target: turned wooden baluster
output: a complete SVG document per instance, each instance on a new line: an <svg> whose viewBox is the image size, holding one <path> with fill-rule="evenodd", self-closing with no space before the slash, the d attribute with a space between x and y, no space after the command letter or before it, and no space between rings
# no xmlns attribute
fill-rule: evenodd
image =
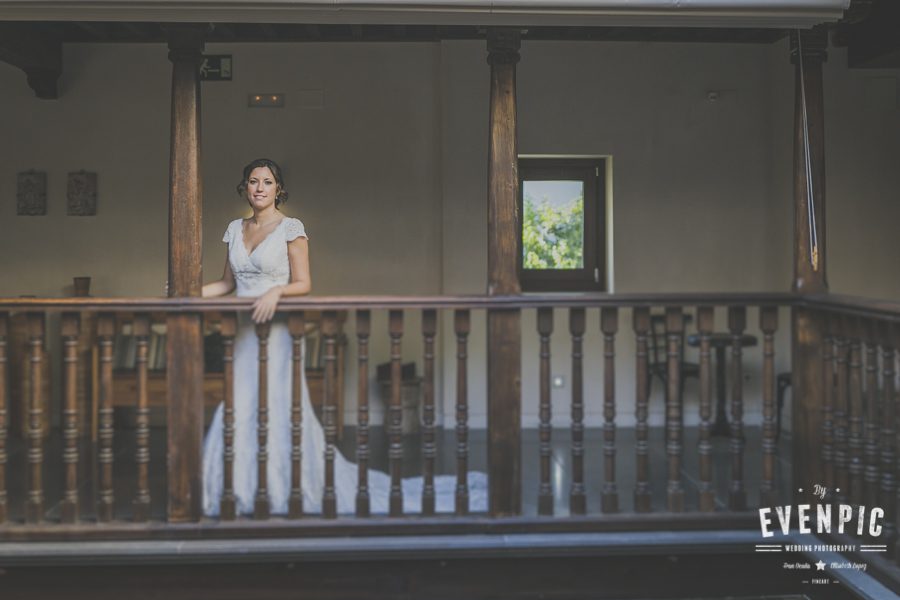
<svg viewBox="0 0 900 600"><path fill-rule="evenodd" d="M299 518L303 512L302 469L302 461L303 457L302 448L302 385L305 367L304 357L305 320L303 311L290 312L288 319L289 332L292 338L292 378L291 401L291 489L288 504L288 518Z"/></svg>
<svg viewBox="0 0 900 600"><path fill-rule="evenodd" d="M586 513L586 499L584 481L584 445L583 438L584 434L583 375L583 337L585 330L585 308L571 308L569 324L572 341L572 371L571 430L572 480L570 492L570 512L574 515L581 515Z"/></svg>
<svg viewBox="0 0 900 600"><path fill-rule="evenodd" d="M829 491L829 498L833 497L835 484L834 449L835 421L834 409L835 395L834 383L835 377L834 371L835 363L835 338L827 314L822 316L822 322L825 328L823 339L823 420L822 454L825 482L825 486Z"/></svg>
<svg viewBox="0 0 900 600"><path fill-rule="evenodd" d="M468 411L467 388L467 339L470 329L470 315L469 310L456 310L454 316L454 331L457 339L456 424L456 435L457 481L455 497L455 514L460 515L468 514L469 499L467 475L468 471Z"/></svg>
<svg viewBox="0 0 900 600"><path fill-rule="evenodd" d="M401 344L403 329L403 310L390 310L389 315L389 332L391 343L391 396L388 414L389 420L388 432L390 441L389 448L389 462L391 479L389 505L391 516L401 516L403 512L402 467L403 456L402 435L402 399L401 395L402 375L402 365Z"/></svg>
<svg viewBox="0 0 900 600"><path fill-rule="evenodd" d="M729 331L732 337L732 349L731 372L732 394L730 429L730 440L729 444L732 460L732 477L729 496L729 509L734 510L746 510L746 495L743 478L743 455L745 443L743 429L743 380L742 357L742 337L746 324L746 308L741 306L733 306L728 309Z"/></svg>
<svg viewBox="0 0 900 600"><path fill-rule="evenodd" d="M863 384L862 369L862 354L860 338L860 320L854 317L848 320L848 327L850 335L849 380L850 405L849 410L849 445L850 462L849 466L850 482L849 498L852 505L860 505L864 503L863 476L864 472L863 451L863 407L862 388Z"/></svg>
<svg viewBox="0 0 900 600"><path fill-rule="evenodd" d="M894 508L894 529L896 537L896 541L893 548L895 561L900 565L900 388L898 384L900 352L900 323L895 322L889 325L885 334L889 336L890 346L893 350L887 362L889 366L885 365L886 377L890 375L890 385L885 384L885 394L893 408L894 419L893 424L895 437L893 449L896 462L893 466L895 495L894 502L890 503Z"/></svg>
<svg viewBox="0 0 900 600"><path fill-rule="evenodd" d="M254 506L254 518L259 519L267 519L270 513L270 509L267 485L268 441L268 342L271 326L269 322L256 324L256 332L258 339L258 373L257 450L257 488Z"/></svg>
<svg viewBox="0 0 900 600"><path fill-rule="evenodd" d="M601 329L604 339L604 423L603 432L604 478L601 501L602 513L618 512L618 494L616 480L616 431L615 418L616 414L615 405L615 337L618 327L618 309L613 307L601 309Z"/></svg>
<svg viewBox="0 0 900 600"><path fill-rule="evenodd" d="M777 328L778 310L776 306L762 306L759 312L760 328L763 333L763 365L762 386L763 416L762 439L762 478L760 488L760 506L774 506L777 502L778 496L775 481L776 455L777 445L775 390L776 385L774 360L775 354L774 334Z"/></svg>
<svg viewBox="0 0 900 600"><path fill-rule="evenodd" d="M848 412L849 408L848 397L848 367L849 345L847 337L845 320L840 316L832 315L830 319L837 334L835 350L836 391L835 414L835 441L834 454L835 476L835 494L838 501L842 503L847 499L850 485L849 470L849 450L848 443L849 431Z"/></svg>
<svg viewBox="0 0 900 600"><path fill-rule="evenodd" d="M551 376L551 358L550 343L553 326L553 309L549 307L538 308L537 315L537 325L540 338L540 356L539 409L539 453L540 475L538 495L538 515L552 515L554 511L554 501L551 480L551 461L552 457L551 436L552 431Z"/></svg>
<svg viewBox="0 0 900 600"><path fill-rule="evenodd" d="M878 346L875 340L878 332L877 324L870 319L861 324L866 335L866 347L865 371L866 375L865 396L866 403L864 428L865 436L864 452L865 456L865 469L864 473L865 487L865 505L870 506L876 506L879 497L880 471L879 473L880 461L879 436L881 423L881 412L880 395L878 383Z"/></svg>
<svg viewBox="0 0 900 600"><path fill-rule="evenodd" d="M136 339L136 369L137 397L136 420L136 455L135 460L137 472L137 485L136 496L133 503L134 521L143 522L149 520L150 503L149 472L150 451L149 444L150 432L149 425L148 386L148 338L150 334L150 319L148 314L139 314L135 316L133 327L133 333Z"/></svg>
<svg viewBox="0 0 900 600"><path fill-rule="evenodd" d="M8 332L8 313L0 313L0 525L8 520L8 507L6 477L8 424L7 420L8 410L8 401L7 390L9 385L8 376L7 340Z"/></svg>
<svg viewBox="0 0 900 600"><path fill-rule="evenodd" d="M668 510L672 512L683 512L685 492L681 479L682 454L683 450L682 437L683 418L681 400L681 387L682 341L684 333L684 314L681 307L666 307L667 366L666 428L668 468L667 499Z"/></svg>
<svg viewBox="0 0 900 600"><path fill-rule="evenodd" d="M321 333L324 344L323 352L324 370L324 395L323 410L325 442L325 476L322 505L323 517L328 518L337 518L337 503L335 479L335 461L337 438L337 431L336 408L337 404L336 393L337 389L336 360L337 312L329 310L323 312Z"/></svg>
<svg viewBox="0 0 900 600"><path fill-rule="evenodd" d="M37 523L43 520L44 493L43 488L43 416L45 399L43 395L42 383L44 343L44 313L30 313L27 318L28 322L30 375L29 381L30 395L28 399L29 426L28 431L28 452L29 474L28 499L26 505L26 523Z"/></svg>
<svg viewBox="0 0 900 600"><path fill-rule="evenodd" d="M223 313L221 323L221 332L223 344L223 370L224 386L223 409L223 491L220 503L220 516L222 520L232 520L236 518L236 499L234 493L234 413L234 340L237 328L237 316L233 313Z"/></svg>
<svg viewBox="0 0 900 600"><path fill-rule="evenodd" d="M97 332L99 351L100 384L98 417L99 421L98 435L99 445L98 457L100 473L99 481L97 513L99 522L107 522L112 520L114 503L113 487L113 342L116 326L114 314L102 312L98 317Z"/></svg>
<svg viewBox="0 0 900 600"><path fill-rule="evenodd" d="M63 347L63 368L64 391L63 410L63 433L64 447L63 452L64 474L64 483L63 500L61 506L61 523L75 523L78 519L79 508L78 487L78 410L77 406L78 350L78 340L80 325L79 313L65 313L62 315L61 332Z"/></svg>
<svg viewBox="0 0 900 600"><path fill-rule="evenodd" d="M436 454L435 431L434 380L434 342L436 331L436 311L432 309L425 309L422 313L422 326L424 349L424 369L423 386L424 390L423 409L423 432L422 436L423 452L423 479L422 514L428 516L435 514L435 500L434 477Z"/></svg>
<svg viewBox="0 0 900 600"><path fill-rule="evenodd" d="M358 479L358 487L356 501L356 516L361 517L368 517L370 513L370 500L368 482L368 466L370 453L369 444L369 422L368 373L370 321L370 311L362 309L356 311L356 331L358 343L358 353L357 402L358 406L357 445Z"/></svg>
<svg viewBox="0 0 900 600"><path fill-rule="evenodd" d="M895 372L894 368L895 354L889 326L881 322L878 335L882 351L882 374L881 403L883 410L881 421L881 451L880 455L881 485L877 505L884 508L885 543L890 544L894 542L897 531L896 522L897 506L895 499L897 481L894 471L897 458L897 431L896 424L897 412L895 402Z"/></svg>
<svg viewBox="0 0 900 600"><path fill-rule="evenodd" d="M715 510L715 493L712 483L712 444L711 439L712 425L711 421L712 411L712 401L711 336L714 328L714 306L702 306L697 308L697 326L699 334L699 412L700 418L698 447L699 461L699 507L701 511L710 512Z"/></svg>
<svg viewBox="0 0 900 600"><path fill-rule="evenodd" d="M650 318L649 309L644 307L635 307L633 311L633 327L636 337L636 406L635 410L636 418L635 432L636 470L636 484L634 492L634 511L640 513L651 511L651 494L649 476L648 408L649 400L648 334L650 326Z"/></svg>

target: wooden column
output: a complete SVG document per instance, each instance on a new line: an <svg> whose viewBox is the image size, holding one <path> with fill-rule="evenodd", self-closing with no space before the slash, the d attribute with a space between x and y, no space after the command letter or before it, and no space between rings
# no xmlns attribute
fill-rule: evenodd
<svg viewBox="0 0 900 600"><path fill-rule="evenodd" d="M794 271L792 291L805 294L827 292L825 228L824 122L822 64L826 60L827 32L823 26L791 35L791 58L795 68L794 155ZM806 489L813 483L823 481L824 465L821 457L823 388L823 321L821 315L804 308L795 308L792 317L792 363L793 367L792 436L794 466L793 473L793 490ZM807 172L811 173L813 208L809 204ZM811 241L813 231L817 240L817 247L813 249Z"/></svg>
<svg viewBox="0 0 900 600"><path fill-rule="evenodd" d="M491 73L488 202L488 295L508 295L520 293L516 265L518 223L517 206L518 193L515 66L519 59L519 31L514 29L490 29L488 36L488 61ZM490 511L493 516L516 515L521 512L521 415L520 370L521 346L520 311L516 309L488 310L487 352L488 368L488 460Z"/></svg>
<svg viewBox="0 0 900 600"><path fill-rule="evenodd" d="M168 277L170 297L199 296L201 291L201 247L200 105L199 66L203 45L203 28L194 24L167 27L169 54L173 67L171 120ZM173 313L167 318L168 464L168 519L174 522L198 520L201 512L201 451L203 428L203 350L202 321L200 313Z"/></svg>

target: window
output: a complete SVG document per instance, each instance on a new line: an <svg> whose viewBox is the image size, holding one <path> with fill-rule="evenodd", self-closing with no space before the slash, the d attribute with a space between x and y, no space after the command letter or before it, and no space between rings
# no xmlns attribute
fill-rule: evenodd
<svg viewBox="0 0 900 600"><path fill-rule="evenodd" d="M605 160L601 158L577 159L549 158L519 158L519 193L518 204L521 226L518 237L518 270L522 291L603 291L606 286L605 257Z"/></svg>

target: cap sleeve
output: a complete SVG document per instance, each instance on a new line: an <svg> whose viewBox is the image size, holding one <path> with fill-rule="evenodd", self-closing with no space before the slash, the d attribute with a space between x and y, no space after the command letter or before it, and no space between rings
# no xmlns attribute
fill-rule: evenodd
<svg viewBox="0 0 900 600"><path fill-rule="evenodd" d="M227 227L223 237L223 242L230 244L234 236L235 226L236 221L231 221Z"/></svg>
<svg viewBox="0 0 900 600"><path fill-rule="evenodd" d="M285 225L285 239L289 242L299 237L308 238L303 224L299 219L293 218L287 218Z"/></svg>

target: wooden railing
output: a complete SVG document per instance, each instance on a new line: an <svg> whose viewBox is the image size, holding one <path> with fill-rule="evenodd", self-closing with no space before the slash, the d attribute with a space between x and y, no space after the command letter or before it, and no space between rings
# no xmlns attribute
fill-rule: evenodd
<svg viewBox="0 0 900 600"><path fill-rule="evenodd" d="M786 294L594 294L493 297L351 297L288 299L280 307L287 315L298 373L305 311L321 311L326 371L322 420L326 438L322 514L309 514L302 503L300 388L295 384L291 398L292 476L288 518L269 524L265 452L260 452L255 518L268 533L297 526L358 533L386 528L425 528L563 530L568 527L627 528L758 526L754 508L789 500L794 492L778 481L776 459L787 452L776 431L776 351L788 354L784 342L777 344L779 309L808 310L822 317L824 342L818 366L823 373L821 449L812 450L825 474L824 485L841 490L834 499L887 508L887 537L893 545L900 524L897 510L897 354L900 311L896 305L829 296L805 297ZM233 299L17 299L0 301L0 539L30 539L62 533L94 536L92 522L157 522L151 528L121 525L132 537L183 530L191 524L165 526L151 513L153 469L161 470L164 457L152 454L146 401L147 343L151 313L196 312L218 322L225 347L225 477L218 536L230 520L243 528L256 527L236 514L230 468L234 459L232 360L238 313L249 310L249 300ZM520 335L534 336L536 352L522 363L537 372L537 456L526 458L537 470L536 485L521 490L537 515L485 520L469 513L467 475L472 461L469 418L472 312L495 310L534 311L536 328ZM421 455L422 497L415 519L372 519L369 473L372 436L369 421L370 350L372 311L386 311L392 385L386 416L390 517L404 516L401 480L408 447L402 436L401 347L419 346L423 373ZM357 361L357 423L353 457L359 468L353 515L338 518L333 529L324 520L338 517L334 472L337 433L335 339L339 311L349 312L355 325L346 332ZM135 314L137 396L133 464L116 464L114 439L126 432L115 431L112 376L115 314ZM453 513L445 516L436 512L434 483L438 461L436 350L444 311L457 357L447 365L455 417L453 464L457 480ZM554 438L551 385L554 319L566 313L571 382L567 508L556 501L561 495L552 463ZM76 379L83 357L76 351L81 314L96 314L99 398L99 434L85 457L84 429L78 426ZM27 425L22 451L10 456L10 382L21 375L7 369L11 314L27 314L27 386ZM727 444L716 444L712 437L715 389L712 344L717 330L724 334L731 359ZM747 453L743 367L750 352L759 368L762 415L758 449ZM653 469L650 376L655 367L665 373L664 478ZM45 347L60 339L59 448L46 438L53 390L46 390L44 371L52 368ZM634 378L634 445L623 445L618 410L629 404L616 391L623 377ZM683 347L689 334L698 348L698 384L685 402ZM585 435L586 406L602 407L601 441L594 456ZM652 364L653 322L664 322L665 365ZM602 354L585 354L586 323L598 321ZM418 312L422 339L410 341L403 327ZM635 357L617 370L617 349L633 344ZM602 373L602 387L585 391L585 374ZM759 349L744 349L743 338L748 331L760 333ZM122 474L129 480L128 497L113 493ZM266 413L266 379L260 378L260 416ZM260 335L260 372L265 374L266 335ZM714 465L725 458L728 481L714 475ZM258 440L262 449L268 434L265 418L259 420ZM26 485L13 485L9 473L24 470ZM750 484L745 470L749 460L759 474ZM697 415L697 430L685 427L685 418ZM48 464L62 465L49 470L62 484L47 481ZM490 423L488 427L522 427L521 423ZM626 484L618 477L623 470L635 476ZM594 506L590 490L599 489L599 502ZM60 323L54 332L44 329L49 322ZM78 500L92 495L93 508ZM696 436L696 445L685 443L686 436Z"/></svg>
<svg viewBox="0 0 900 600"><path fill-rule="evenodd" d="M900 566L900 485L900 452L900 411L897 406L900 402L900 352L900 306L894 303L872 301L834 295L805 298L806 307L819 313L822 325L822 403L821 464L830 503L884 509L883 532L877 537L855 535L858 529L853 527L853 535L832 534L832 538L841 543L867 544L874 547L857 553L857 559L871 563L897 580L897 568L890 564L889 556ZM868 521L863 532L868 532Z"/></svg>

